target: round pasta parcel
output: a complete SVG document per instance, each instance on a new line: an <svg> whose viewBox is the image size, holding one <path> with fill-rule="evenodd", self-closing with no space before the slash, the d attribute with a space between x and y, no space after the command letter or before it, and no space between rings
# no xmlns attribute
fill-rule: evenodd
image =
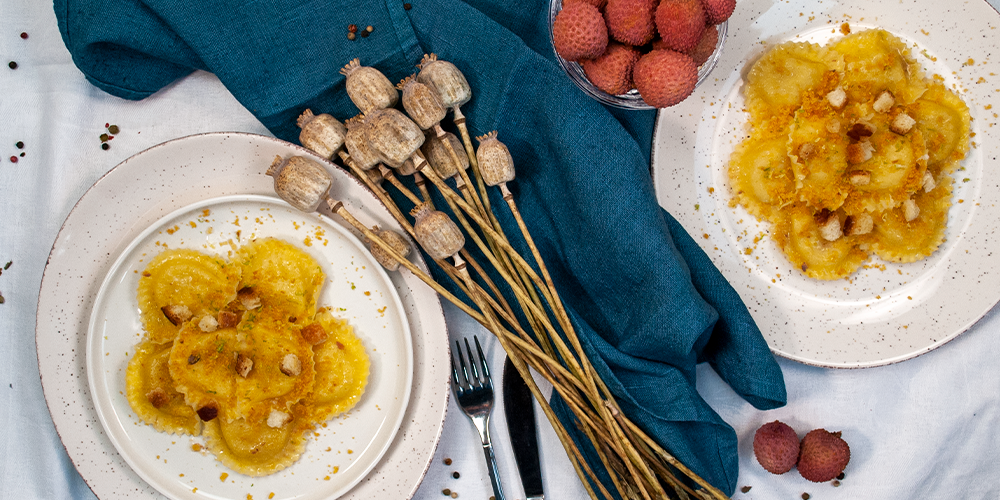
<svg viewBox="0 0 1000 500"><path fill-rule="evenodd" d="M184 396L175 389L174 381L169 372L168 362L172 344L159 344L146 340L136 346L136 351L128 365L126 375L126 397L131 407L142 421L159 431L174 434L183 434L198 435L201 430L201 423L196 413L184 400Z"/></svg>
<svg viewBox="0 0 1000 500"><path fill-rule="evenodd" d="M239 288L241 293L240 300L247 309L253 308L259 302L259 306L284 313L286 319L311 318L315 313L319 293L325 277L320 266L310 255L287 242L273 238L263 238L252 242L240 248L235 260L242 270Z"/></svg>
<svg viewBox="0 0 1000 500"><path fill-rule="evenodd" d="M240 267L230 265L218 257L187 249L169 249L159 254L149 263L139 279L137 298L143 325L149 341L161 344L174 340L182 325L195 316L214 315L236 298L236 286L240 278Z"/></svg>

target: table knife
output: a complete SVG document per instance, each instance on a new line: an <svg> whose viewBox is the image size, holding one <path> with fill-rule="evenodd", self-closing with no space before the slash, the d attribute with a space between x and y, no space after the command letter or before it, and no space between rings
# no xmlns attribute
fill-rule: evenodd
<svg viewBox="0 0 1000 500"><path fill-rule="evenodd" d="M505 362L503 374L502 388L504 397L504 410L510 439L519 473L527 500L544 500L533 404L533 397L529 389L509 358Z"/></svg>

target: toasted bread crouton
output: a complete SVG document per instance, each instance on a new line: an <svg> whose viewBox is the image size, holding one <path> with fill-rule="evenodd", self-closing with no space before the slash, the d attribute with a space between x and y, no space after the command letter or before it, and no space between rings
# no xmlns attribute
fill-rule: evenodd
<svg viewBox="0 0 1000 500"><path fill-rule="evenodd" d="M898 113L890 125L890 130L895 133L900 135L904 135L910 132L916 123L916 121L906 113Z"/></svg>
<svg viewBox="0 0 1000 500"><path fill-rule="evenodd" d="M250 357L246 356L241 353L237 353L236 357L235 370L241 377L246 378L249 374L252 369L253 365L253 361Z"/></svg>
<svg viewBox="0 0 1000 500"><path fill-rule="evenodd" d="M849 144L847 148L847 159L850 164L859 164L871 159L875 150L869 141L865 140L863 141Z"/></svg>
<svg viewBox="0 0 1000 500"><path fill-rule="evenodd" d="M841 109L846 103L847 95L842 87L837 87L836 89L828 93L826 97L831 106L837 109Z"/></svg>
<svg viewBox="0 0 1000 500"><path fill-rule="evenodd" d="M839 133L841 126L841 124L839 120L835 118L831 118L831 119L827 121L826 126L827 131L834 134Z"/></svg>
<svg viewBox="0 0 1000 500"><path fill-rule="evenodd" d="M814 219L819 227L820 233L823 238L828 241L834 241L840 238L843 234L839 217L828 209L824 209L814 215Z"/></svg>
<svg viewBox="0 0 1000 500"><path fill-rule="evenodd" d="M875 127L869 123L865 122L859 122L854 124L853 124L846 134L848 137L854 141L861 141L873 135L875 131Z"/></svg>
<svg viewBox="0 0 1000 500"><path fill-rule="evenodd" d="M234 327L238 324L239 320L239 316L235 312L222 310L218 312L217 319L219 328L229 328Z"/></svg>
<svg viewBox="0 0 1000 500"><path fill-rule="evenodd" d="M327 333L319 323L313 323L308 325L301 330L301 335L305 341L312 345L317 345L326 341L328 337Z"/></svg>
<svg viewBox="0 0 1000 500"><path fill-rule="evenodd" d="M867 213L861 213L856 215L846 217L843 227L844 234L848 236L862 235L870 233L873 229L873 219L871 215Z"/></svg>
<svg viewBox="0 0 1000 500"><path fill-rule="evenodd" d="M848 177L851 184L855 186L861 186L870 184L871 175L870 171L860 170L853 170L848 173Z"/></svg>
<svg viewBox="0 0 1000 500"><path fill-rule="evenodd" d="M816 149L814 144L810 142L806 142L801 144L798 148L796 153L798 157L800 162L804 162L808 160L815 153Z"/></svg>
<svg viewBox="0 0 1000 500"><path fill-rule="evenodd" d="M244 287L237 292L237 298L246 310L252 310L261 306L261 299L253 287Z"/></svg>
<svg viewBox="0 0 1000 500"><path fill-rule="evenodd" d="M283 412L278 410L272 409L268 417L267 421L267 425L272 428L279 428L288 423L292 420L292 416L288 413Z"/></svg>
<svg viewBox="0 0 1000 500"><path fill-rule="evenodd" d="M929 192L933 190L936 186L936 182L933 175L930 171L925 171L924 175L922 179L922 186L925 192Z"/></svg>
<svg viewBox="0 0 1000 500"><path fill-rule="evenodd" d="M161 308L161 310L170 323L176 326L180 325L188 320L192 318L193 314L187 306L181 305L168 305Z"/></svg>
<svg viewBox="0 0 1000 500"><path fill-rule="evenodd" d="M280 371L287 376L298 376L302 370L302 364L298 357L294 354L289 353L283 357L280 367Z"/></svg>
<svg viewBox="0 0 1000 500"><path fill-rule="evenodd" d="M894 96L890 91L885 90L876 97L872 107L875 111L883 113L889 112L894 104Z"/></svg>
<svg viewBox="0 0 1000 500"><path fill-rule="evenodd" d="M158 387L148 392L146 395L147 400L152 404L154 408L159 408L169 403L170 399L166 392L162 388Z"/></svg>
<svg viewBox="0 0 1000 500"><path fill-rule="evenodd" d="M911 198L903 202L904 217L907 222L913 221L919 216L920 210L915 201Z"/></svg>
<svg viewBox="0 0 1000 500"><path fill-rule="evenodd" d="M198 322L199 329L203 332L207 333L216 331L219 327L219 323L216 318L210 315L206 315Z"/></svg>
<svg viewBox="0 0 1000 500"><path fill-rule="evenodd" d="M210 402L204 406L203 406L196 411L200 419L205 422L210 421L217 417L219 412L219 408L215 402Z"/></svg>

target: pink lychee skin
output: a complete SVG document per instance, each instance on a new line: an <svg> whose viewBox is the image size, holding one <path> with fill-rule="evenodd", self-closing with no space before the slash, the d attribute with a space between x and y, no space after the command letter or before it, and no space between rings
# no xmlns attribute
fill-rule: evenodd
<svg viewBox="0 0 1000 500"><path fill-rule="evenodd" d="M690 50L695 47L706 27L704 8L699 0L662 0L655 13L655 22L660 36L667 47L675 51L684 52Z"/></svg>
<svg viewBox="0 0 1000 500"><path fill-rule="evenodd" d="M554 45L558 54L566 60L575 61L582 59L590 59L600 56L606 48L608 41L607 27L599 9L588 3L579 1L565 4L554 20L552 27Z"/></svg>
<svg viewBox="0 0 1000 500"><path fill-rule="evenodd" d="M850 458L850 450L848 445L841 437L841 432L830 433L824 429L816 429L806 434L801 441L798 468L800 475L807 480L814 482L825 482L834 479L846 468Z"/></svg>
<svg viewBox="0 0 1000 500"><path fill-rule="evenodd" d="M783 474L795 467L799 454L799 440L794 430L785 423L776 420L761 426L756 432L752 443L756 459L765 470L774 474Z"/></svg>
<svg viewBox="0 0 1000 500"><path fill-rule="evenodd" d="M656 34L656 27L654 19L654 13L657 7L657 0L608 0L604 12L605 19L607 23L610 36L614 39L633 46L641 46L651 41Z"/></svg>
<svg viewBox="0 0 1000 500"><path fill-rule="evenodd" d="M736 4L736 0L701 0L706 16L706 22L711 25L717 25L727 20L731 16L735 9Z"/></svg>
<svg viewBox="0 0 1000 500"><path fill-rule="evenodd" d="M623 94L633 88L632 77L633 68L641 54L633 47L617 43L611 42L604 54L595 59L582 60L581 64L589 81L595 86L609 94L616 95Z"/></svg>
<svg viewBox="0 0 1000 500"><path fill-rule="evenodd" d="M703 34L694 48L685 52L691 57L699 67L706 62L715 51L718 40L718 29L714 26L710 26L705 29Z"/></svg>
<svg viewBox="0 0 1000 500"><path fill-rule="evenodd" d="M608 0L563 0L563 6L569 3L578 2L584 2L593 5L599 9L603 9L607 3Z"/></svg>
<svg viewBox="0 0 1000 500"><path fill-rule="evenodd" d="M644 101L651 106L661 108L672 106L682 101L694 91L697 83L697 66L690 56L670 50L652 50L640 58L633 69L633 83Z"/></svg>

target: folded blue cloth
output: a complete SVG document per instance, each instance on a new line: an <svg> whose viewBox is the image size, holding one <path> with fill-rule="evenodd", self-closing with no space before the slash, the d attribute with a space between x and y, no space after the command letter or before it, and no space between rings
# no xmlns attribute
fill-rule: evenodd
<svg viewBox="0 0 1000 500"><path fill-rule="evenodd" d="M306 107L344 119L359 112L347 98L339 69L354 57L383 71L393 83L413 73L423 53L434 53L460 67L475 93L463 108L474 136L496 129L513 154L519 177L510 185L593 363L630 418L698 474L731 495L738 477L737 435L695 391L695 364L707 361L734 390L759 410L783 406L786 396L781 371L739 297L683 228L658 206L648 172L654 113L608 109L580 92L557 66L548 36L546 0L507 2L476 0L408 0L413 9L405 10L403 0L358 2L331 0L201 0L193 3L168 0L54 0L60 32L78 67L93 84L116 96L140 100L198 68L215 73L240 102L280 139L297 142L295 119ZM493 192L495 211L510 236L520 234L504 204ZM370 36L348 41L347 25L374 26ZM552 403L569 429L574 429L572 416L557 397Z"/></svg>

